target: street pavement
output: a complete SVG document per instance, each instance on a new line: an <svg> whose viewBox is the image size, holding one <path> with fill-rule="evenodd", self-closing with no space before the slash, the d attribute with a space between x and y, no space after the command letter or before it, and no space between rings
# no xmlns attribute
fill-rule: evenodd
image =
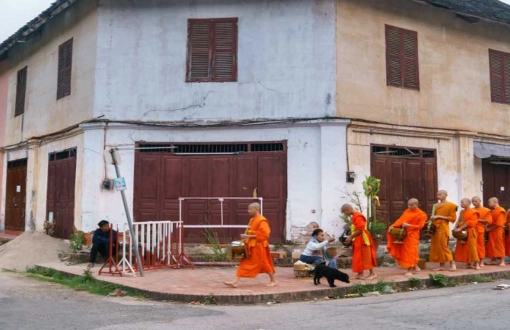
<svg viewBox="0 0 510 330"><path fill-rule="evenodd" d="M225 329L245 330L310 329L417 329L509 329L508 304L510 300L510 289L499 291L492 288L499 283L509 283L509 280L499 280L493 283L475 284L452 288L426 290L373 297L331 300L317 300L295 303L234 306L203 306L137 300L129 297L103 297L73 290L59 285L33 280L18 274L0 272L0 329L44 330L48 329L141 330L198 329L202 330Z"/></svg>

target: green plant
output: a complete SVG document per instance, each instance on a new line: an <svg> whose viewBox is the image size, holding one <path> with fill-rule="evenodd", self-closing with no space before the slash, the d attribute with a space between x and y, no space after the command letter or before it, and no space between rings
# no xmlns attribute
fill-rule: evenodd
<svg viewBox="0 0 510 330"><path fill-rule="evenodd" d="M369 223L369 230L372 236L375 237L382 237L383 235L386 231L387 227L384 223L373 221Z"/></svg>
<svg viewBox="0 0 510 330"><path fill-rule="evenodd" d="M86 243L86 239L83 232L81 231L75 231L77 232L73 232L70 237L70 247L73 252L77 252L81 250L83 245Z"/></svg>
<svg viewBox="0 0 510 330"><path fill-rule="evenodd" d="M217 303L216 297L211 293L210 295L206 296L205 296L204 300L204 304L207 305L216 305Z"/></svg>
<svg viewBox="0 0 510 330"><path fill-rule="evenodd" d="M105 296L119 289L125 291L127 296L144 297L141 293L136 290L111 283L100 281L94 278L90 271L84 271L83 276L73 276L67 275L50 268L51 269L34 267L32 268L27 268L25 275L31 278L38 280L60 284L71 288L78 291L86 291L91 293Z"/></svg>
<svg viewBox="0 0 510 330"><path fill-rule="evenodd" d="M357 293L361 294L365 294L369 292L373 292L376 291L382 294L387 293L387 289L388 287L393 288L393 283L382 280L379 280L379 281L373 284L372 283L368 283L364 284L358 283L354 285L354 289Z"/></svg>
<svg viewBox="0 0 510 330"><path fill-rule="evenodd" d="M217 262L225 261L229 261L230 259L229 253L228 249L224 249L221 243L217 234L214 230L210 228L205 228L204 232L209 248L212 253L210 261Z"/></svg>
<svg viewBox="0 0 510 330"><path fill-rule="evenodd" d="M410 286L411 288L415 288L419 287L420 283L421 285L421 280L419 278L413 277L409 279Z"/></svg>
<svg viewBox="0 0 510 330"><path fill-rule="evenodd" d="M447 276L443 274L429 274L429 278L433 286L442 287L450 287L455 286L455 283Z"/></svg>

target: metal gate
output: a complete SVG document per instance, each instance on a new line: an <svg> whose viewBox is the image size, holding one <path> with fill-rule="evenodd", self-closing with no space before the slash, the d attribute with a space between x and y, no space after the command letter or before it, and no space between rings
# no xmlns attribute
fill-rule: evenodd
<svg viewBox="0 0 510 330"><path fill-rule="evenodd" d="M76 148L49 154L48 175L47 198L47 214L48 220L52 215L53 221L56 225L54 236L62 238L68 239L73 231L74 221L75 184L76 170Z"/></svg>

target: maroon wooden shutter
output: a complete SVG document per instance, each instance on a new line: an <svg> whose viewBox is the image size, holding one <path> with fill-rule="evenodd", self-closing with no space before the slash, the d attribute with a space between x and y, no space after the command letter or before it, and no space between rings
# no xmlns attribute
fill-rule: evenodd
<svg viewBox="0 0 510 330"><path fill-rule="evenodd" d="M57 94L57 99L60 99L71 94L71 81L72 61L73 43L73 39L71 39L59 46L58 71Z"/></svg>
<svg viewBox="0 0 510 330"><path fill-rule="evenodd" d="M24 68L18 71L17 76L16 97L15 106L15 117L20 115L24 113L25 107L26 92L27 76L27 67L24 67Z"/></svg>
<svg viewBox="0 0 510 330"><path fill-rule="evenodd" d="M510 53L506 53L489 49L490 78L491 90L491 101L498 103L506 103L510 104Z"/></svg>
<svg viewBox="0 0 510 330"><path fill-rule="evenodd" d="M189 82L216 82L237 81L237 18L228 18L226 19L194 19L188 21L188 40L187 73L186 80Z"/></svg>
<svg viewBox="0 0 510 330"><path fill-rule="evenodd" d="M419 76L418 53L417 32L386 25L386 53L387 75L387 85L419 90Z"/></svg>

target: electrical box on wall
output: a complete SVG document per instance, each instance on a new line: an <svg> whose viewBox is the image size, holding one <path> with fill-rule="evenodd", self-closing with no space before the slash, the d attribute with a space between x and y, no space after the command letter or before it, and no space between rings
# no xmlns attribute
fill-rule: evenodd
<svg viewBox="0 0 510 330"><path fill-rule="evenodd" d="M102 183L102 188L105 190L113 190L114 186L114 182L113 179L111 179L105 178Z"/></svg>

